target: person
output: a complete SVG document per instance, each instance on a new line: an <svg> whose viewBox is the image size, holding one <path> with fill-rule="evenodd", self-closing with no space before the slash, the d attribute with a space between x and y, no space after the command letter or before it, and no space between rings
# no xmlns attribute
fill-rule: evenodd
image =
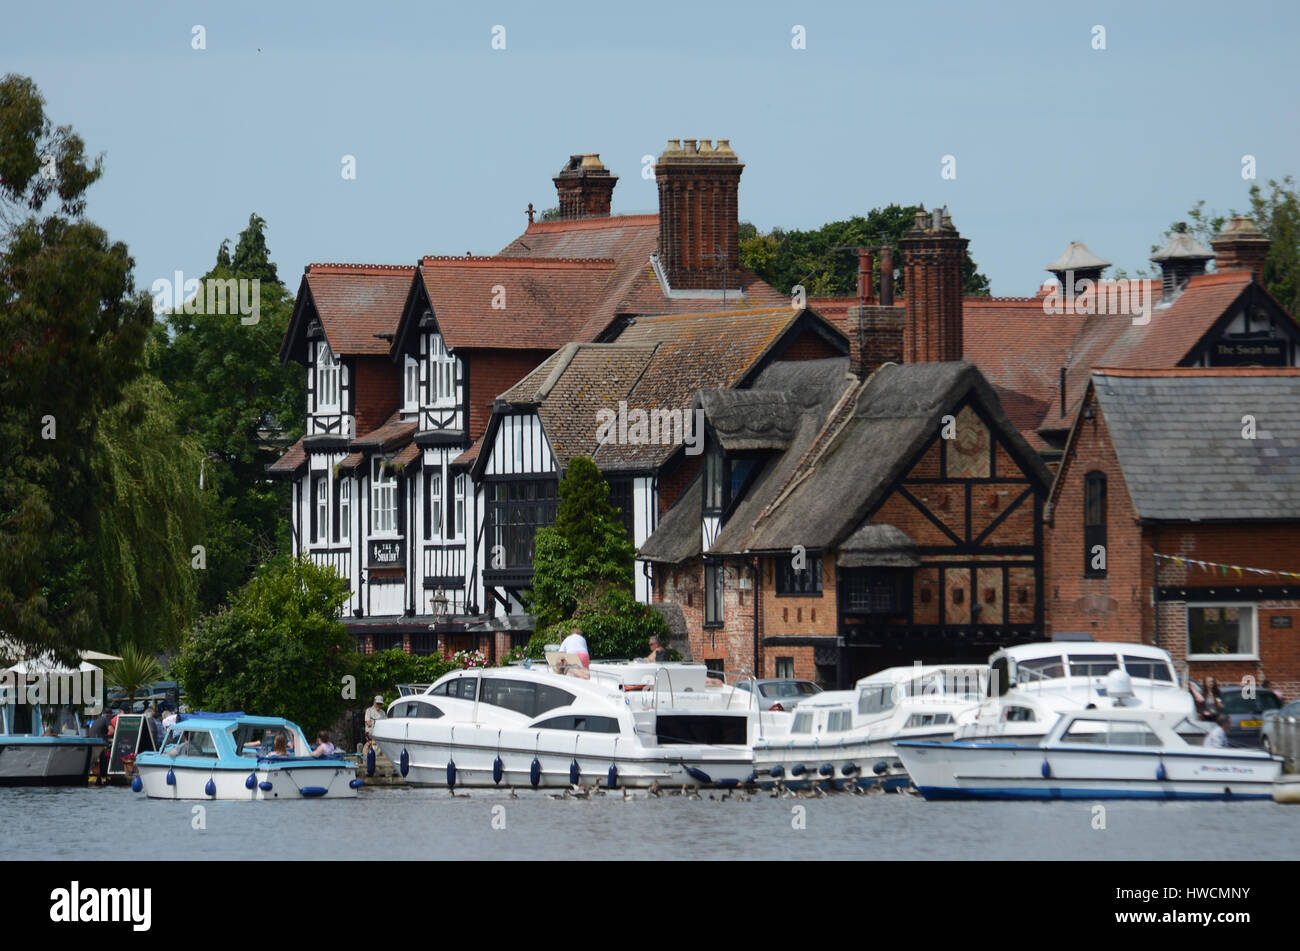
<svg viewBox="0 0 1300 951"><path fill-rule="evenodd" d="M644 659L648 662L654 662L658 663L667 662L669 659L668 651L664 649L658 636L651 636L649 640L650 655Z"/></svg>
<svg viewBox="0 0 1300 951"><path fill-rule="evenodd" d="M194 733L185 733L180 743L176 744L167 754L171 757L197 755L199 751L199 744Z"/></svg>
<svg viewBox="0 0 1300 951"><path fill-rule="evenodd" d="M120 716L129 713L129 706L124 702L115 708L114 716L112 718L108 734L110 737L114 735L117 729Z"/></svg>
<svg viewBox="0 0 1300 951"><path fill-rule="evenodd" d="M152 740L154 749L160 748L162 739L162 726L153 708L152 703L146 701L144 712L144 722L148 728L150 736Z"/></svg>
<svg viewBox="0 0 1300 951"><path fill-rule="evenodd" d="M1223 711L1223 707L1220 690L1216 679L1212 676L1207 676L1204 694L1204 706L1201 718L1209 720L1217 720L1219 715Z"/></svg>
<svg viewBox="0 0 1300 951"><path fill-rule="evenodd" d="M590 666L590 656L587 642L579 627L574 627L569 634L560 645L560 654L575 654L581 663L582 669L574 668L567 671L569 675L585 679L591 679L588 670Z"/></svg>
<svg viewBox="0 0 1300 951"><path fill-rule="evenodd" d="M286 757L290 755L287 746L286 738L284 733L280 733L275 736L272 751L270 755L274 757Z"/></svg>
<svg viewBox="0 0 1300 951"><path fill-rule="evenodd" d="M333 756L335 751L334 745L330 742L328 732L323 730L318 733L317 740L319 744L311 755L318 758L323 757Z"/></svg>
<svg viewBox="0 0 1300 951"><path fill-rule="evenodd" d="M382 695L375 695L373 704L365 712L365 740L368 745L371 741L371 734L373 731L375 723L383 719L387 719L383 704L383 699Z"/></svg>
<svg viewBox="0 0 1300 951"><path fill-rule="evenodd" d="M88 734L90 738L107 739L110 722L108 711L102 708L100 712L90 725Z"/></svg>
<svg viewBox="0 0 1300 951"><path fill-rule="evenodd" d="M178 714L173 706L169 703L162 705L162 709L166 714L162 720L162 726L164 731L171 728L178 720Z"/></svg>
<svg viewBox="0 0 1300 951"><path fill-rule="evenodd" d="M1228 714L1224 713L1218 716L1216 724L1206 736L1204 743L1205 747L1220 748L1226 748L1230 746L1226 731L1231 719Z"/></svg>

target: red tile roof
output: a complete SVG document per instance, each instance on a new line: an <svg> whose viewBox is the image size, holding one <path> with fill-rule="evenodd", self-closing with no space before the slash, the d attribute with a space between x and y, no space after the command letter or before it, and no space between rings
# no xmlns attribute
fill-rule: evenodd
<svg viewBox="0 0 1300 951"><path fill-rule="evenodd" d="M414 266L334 264L312 264L307 267L304 279L331 350L336 354L387 354L391 339L376 334L391 335L397 328L415 270Z"/></svg>
<svg viewBox="0 0 1300 951"><path fill-rule="evenodd" d="M304 446L304 437L300 437L281 457L267 467L267 472L273 477L295 477L306 463L306 452Z"/></svg>

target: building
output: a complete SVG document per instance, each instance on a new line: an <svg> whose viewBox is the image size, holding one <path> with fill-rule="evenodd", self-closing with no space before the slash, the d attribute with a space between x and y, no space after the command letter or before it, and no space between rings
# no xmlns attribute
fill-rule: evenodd
<svg viewBox="0 0 1300 951"><path fill-rule="evenodd" d="M1223 684L1268 679L1290 699L1300 693L1300 438L1300 370L1287 368L1192 368L1141 370L1106 368L1091 373L1051 494L1048 515L1048 631L1085 631L1100 640L1137 641L1164 647L1199 680L1211 674Z"/></svg>

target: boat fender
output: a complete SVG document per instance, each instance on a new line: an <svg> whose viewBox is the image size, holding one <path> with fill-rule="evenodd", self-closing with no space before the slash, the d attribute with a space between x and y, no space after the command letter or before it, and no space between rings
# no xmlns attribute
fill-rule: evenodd
<svg viewBox="0 0 1300 951"><path fill-rule="evenodd" d="M531 785L535 788L539 785L541 776L541 765L539 759L535 756L530 766L529 776Z"/></svg>
<svg viewBox="0 0 1300 951"><path fill-rule="evenodd" d="M873 773L878 776L885 774L888 770L888 766L887 762L882 760L877 762L873 765Z"/></svg>
<svg viewBox="0 0 1300 951"><path fill-rule="evenodd" d="M349 784L351 788L356 789L362 788L364 785L364 781L358 778L356 779L352 779Z"/></svg>
<svg viewBox="0 0 1300 951"><path fill-rule="evenodd" d="M251 790L255 788L257 784L257 780L255 772L250 772L245 781L246 789Z"/></svg>
<svg viewBox="0 0 1300 951"><path fill-rule="evenodd" d="M305 797L321 797L326 795L327 791L326 787L310 786L301 788L301 794Z"/></svg>
<svg viewBox="0 0 1300 951"><path fill-rule="evenodd" d="M618 776L618 771L616 765L611 763L607 773L607 788L612 789L617 788Z"/></svg>
<svg viewBox="0 0 1300 951"><path fill-rule="evenodd" d="M579 764L575 756L570 765L569 774L570 785L579 786L581 777Z"/></svg>
<svg viewBox="0 0 1300 951"><path fill-rule="evenodd" d="M781 778L784 774L784 767L780 765L773 765L769 771L769 776L776 778Z"/></svg>
<svg viewBox="0 0 1300 951"><path fill-rule="evenodd" d="M409 755L407 750L403 749L400 755L399 762L399 769L400 773L404 778L408 775L409 769Z"/></svg>
<svg viewBox="0 0 1300 951"><path fill-rule="evenodd" d="M272 782L268 780L264 780L258 784L258 788L264 792L272 790L273 786Z"/></svg>
<svg viewBox="0 0 1300 951"><path fill-rule="evenodd" d="M139 793L142 789L142 781L139 775L136 775L132 780L131 787L132 791Z"/></svg>
<svg viewBox="0 0 1300 951"><path fill-rule="evenodd" d="M1042 762L1040 771L1043 778L1050 778L1052 774L1050 764L1048 760L1045 757Z"/></svg>
<svg viewBox="0 0 1300 951"><path fill-rule="evenodd" d="M216 785L213 779L210 777L205 786L204 791L207 796L215 796L217 790Z"/></svg>
<svg viewBox="0 0 1300 951"><path fill-rule="evenodd" d="M856 774L859 768L855 763L850 762L844 764L841 771L846 776L852 776Z"/></svg>
<svg viewBox="0 0 1300 951"><path fill-rule="evenodd" d="M834 766L830 763L824 763L819 768L819 772L821 776L826 777L832 776L834 772Z"/></svg>
<svg viewBox="0 0 1300 951"><path fill-rule="evenodd" d="M712 781L710 776L702 770L698 768L687 764L683 764L685 770L689 776L701 784L712 785Z"/></svg>
<svg viewBox="0 0 1300 951"><path fill-rule="evenodd" d="M494 760L492 773L494 784L499 785L503 777L504 765L501 758L498 755Z"/></svg>
<svg viewBox="0 0 1300 951"><path fill-rule="evenodd" d="M166 775L166 784L169 786L175 786L176 782L174 773L174 769L169 767L169 769Z"/></svg>
<svg viewBox="0 0 1300 951"><path fill-rule="evenodd" d="M801 763L795 765L791 770L791 775L796 777L801 776L807 771L806 765Z"/></svg>
<svg viewBox="0 0 1300 951"><path fill-rule="evenodd" d="M446 780L449 788L454 788L456 781L456 768L454 760L449 759L446 768Z"/></svg>
<svg viewBox="0 0 1300 951"><path fill-rule="evenodd" d="M1156 777L1158 781L1165 781L1167 778L1167 770L1162 761L1158 765L1156 772Z"/></svg>
<svg viewBox="0 0 1300 951"><path fill-rule="evenodd" d="M735 778L719 779L716 785L720 788L725 788L729 789L741 787L741 781Z"/></svg>
<svg viewBox="0 0 1300 951"><path fill-rule="evenodd" d="M743 785L749 785L754 783L757 778L757 773L754 769L744 781Z"/></svg>
<svg viewBox="0 0 1300 951"><path fill-rule="evenodd" d="M367 750L366 757L366 774L369 778L374 776L376 767L376 755L373 746Z"/></svg>

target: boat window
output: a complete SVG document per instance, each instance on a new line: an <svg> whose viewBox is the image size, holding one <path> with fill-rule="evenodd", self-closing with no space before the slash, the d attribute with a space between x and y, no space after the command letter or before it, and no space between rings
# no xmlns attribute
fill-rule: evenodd
<svg viewBox="0 0 1300 951"><path fill-rule="evenodd" d="M77 736L81 735L80 723L75 708L68 705L61 705L54 711L50 721L47 725L46 735Z"/></svg>
<svg viewBox="0 0 1300 951"><path fill-rule="evenodd" d="M180 743L183 748L178 755L192 757L217 758L217 752L212 734L206 731L185 730L181 735ZM170 746L163 751L170 752Z"/></svg>
<svg viewBox="0 0 1300 951"><path fill-rule="evenodd" d="M812 714L808 712L796 713L790 729L790 733L811 733Z"/></svg>
<svg viewBox="0 0 1300 951"><path fill-rule="evenodd" d="M392 716L402 718L439 718L443 716L443 712L437 707L429 703L411 700L397 705Z"/></svg>
<svg viewBox="0 0 1300 951"><path fill-rule="evenodd" d="M864 688L860 691L858 709L859 714L867 714L888 711L894 707L894 688L890 686Z"/></svg>
<svg viewBox="0 0 1300 951"><path fill-rule="evenodd" d="M1147 723L1140 721L1112 721L1110 725L1109 744L1113 746L1162 746L1160 738Z"/></svg>
<svg viewBox="0 0 1300 951"><path fill-rule="evenodd" d="M936 713L934 714L914 714L910 716L906 726L909 727L922 727L944 725L953 723L951 713Z"/></svg>
<svg viewBox="0 0 1300 951"><path fill-rule="evenodd" d="M1027 659L1017 663L1017 675L1020 683L1031 683L1035 681L1060 678L1065 675L1064 666L1059 656Z"/></svg>
<svg viewBox="0 0 1300 951"><path fill-rule="evenodd" d="M284 726L244 723L237 726L234 732L234 743L239 754L245 756L269 756L274 753L276 736L284 736L286 752L292 755L295 751L295 733L290 729ZM169 734L164 740L164 748L169 749L172 743L177 739L177 735ZM174 734L182 732L175 729Z"/></svg>
<svg viewBox="0 0 1300 951"><path fill-rule="evenodd" d="M477 677L460 677L438 685L428 692L432 695L445 696L473 701L475 697L475 689L478 681Z"/></svg>
<svg viewBox="0 0 1300 951"><path fill-rule="evenodd" d="M545 684L536 684L536 700L531 716L538 716L552 709L571 705L575 699L575 695L556 687Z"/></svg>
<svg viewBox="0 0 1300 951"><path fill-rule="evenodd" d="M621 732L618 720L613 717L590 715L566 715L551 718L535 725L538 729L552 729L617 734Z"/></svg>
<svg viewBox="0 0 1300 951"><path fill-rule="evenodd" d="M1118 669L1119 663L1116 655L1069 655L1070 676L1086 676L1095 677L1104 676L1112 670Z"/></svg>
<svg viewBox="0 0 1300 951"><path fill-rule="evenodd" d="M1003 708L1002 717L1002 722L1032 722L1037 720L1033 709L1017 705L1008 705Z"/></svg>
<svg viewBox="0 0 1300 951"><path fill-rule="evenodd" d="M1079 718L1073 721L1062 738L1063 742L1094 744L1105 744L1107 730L1105 721Z"/></svg>
<svg viewBox="0 0 1300 951"><path fill-rule="evenodd" d="M531 718L556 708L571 705L574 700L574 695L559 688L548 685L502 678L484 678L481 701L523 714Z"/></svg>
<svg viewBox="0 0 1300 951"><path fill-rule="evenodd" d="M748 745L748 722L745 716L714 716L679 714L660 714L656 720L656 732L659 745L687 744Z"/></svg>
<svg viewBox="0 0 1300 951"><path fill-rule="evenodd" d="M1165 661L1157 658L1147 658L1129 655L1123 655L1123 661L1125 669L1132 678L1143 678L1163 682L1174 683L1173 675Z"/></svg>
<svg viewBox="0 0 1300 951"><path fill-rule="evenodd" d="M831 711L828 716L827 732L842 732L851 729L852 712L847 710L840 711Z"/></svg>

